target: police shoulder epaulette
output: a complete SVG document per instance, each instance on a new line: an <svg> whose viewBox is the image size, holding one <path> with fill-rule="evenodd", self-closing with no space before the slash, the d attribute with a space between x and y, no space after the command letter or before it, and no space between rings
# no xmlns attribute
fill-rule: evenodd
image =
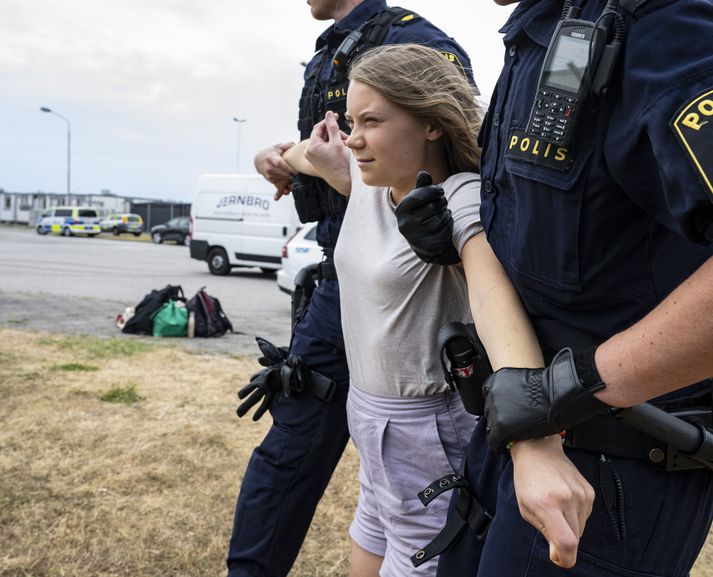
<svg viewBox="0 0 713 577"><path fill-rule="evenodd" d="M422 19L418 14L400 7L394 6L387 8L376 15L365 23L365 32L362 40L364 49L382 44L389 30L393 26L398 26L405 27Z"/></svg>
<svg viewBox="0 0 713 577"><path fill-rule="evenodd" d="M367 24L370 28L383 29L384 33L390 27L395 26L406 27L419 21L423 18L415 12L396 6L391 6L382 11L372 18Z"/></svg>
<svg viewBox="0 0 713 577"><path fill-rule="evenodd" d="M392 26L397 26L404 27L414 23L422 19L417 13L410 12L395 20L392 24Z"/></svg>

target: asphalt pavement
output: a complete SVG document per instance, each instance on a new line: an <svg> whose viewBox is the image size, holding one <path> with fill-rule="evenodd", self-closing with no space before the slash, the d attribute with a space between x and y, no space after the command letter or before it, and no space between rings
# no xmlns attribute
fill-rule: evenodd
<svg viewBox="0 0 713 577"><path fill-rule="evenodd" d="M127 307L137 305L146 293L169 284L181 284L188 299L204 285L209 294L219 299L236 332L219 338L165 339L203 352L257 356L258 352L254 339L257 334L279 345L288 345L290 336L290 297L278 289L274 274L266 275L256 268L233 269L230 275L222 277L211 275L205 263L190 258L188 248L167 243L156 245L126 236L116 239L107 235L94 238L39 235L28 227L0 225L0 326L63 333L150 340L157 343L157 338L124 334L115 325L115 318Z"/></svg>

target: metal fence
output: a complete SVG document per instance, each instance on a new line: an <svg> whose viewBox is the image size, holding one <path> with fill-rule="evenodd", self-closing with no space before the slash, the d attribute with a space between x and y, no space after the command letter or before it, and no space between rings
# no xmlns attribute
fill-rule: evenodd
<svg viewBox="0 0 713 577"><path fill-rule="evenodd" d="M176 217L183 216L190 216L191 203L146 202L137 202L131 203L131 207L130 211L141 216L144 222L144 229L149 231L152 226L164 223Z"/></svg>

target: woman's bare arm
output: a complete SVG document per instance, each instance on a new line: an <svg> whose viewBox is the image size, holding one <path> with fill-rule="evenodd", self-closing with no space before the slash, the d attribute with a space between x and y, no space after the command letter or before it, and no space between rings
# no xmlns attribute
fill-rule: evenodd
<svg viewBox="0 0 713 577"><path fill-rule="evenodd" d="M479 335L487 351L494 370L504 367L542 367L544 362L538 342L520 298L490 246L484 233L479 233L467 241L461 255L468 286L468 295L473 318Z"/></svg>
<svg viewBox="0 0 713 577"><path fill-rule="evenodd" d="M321 177L321 175L317 170L305 157L306 150L309 144L309 140L304 140L283 152L282 157L290 166L294 170L300 173L305 174L310 176Z"/></svg>
<svg viewBox="0 0 713 577"><path fill-rule="evenodd" d="M568 568L576 563L578 543L592 509L595 491L564 454L559 435L529 441L519 442L511 450L513 462L515 486L519 509L523 518L541 532L550 544L550 558L557 565ZM543 358L533 330L521 300L487 241L485 233L479 233L466 243L461 254L468 285L469 300L476 327L495 370L504 367L543 367Z"/></svg>

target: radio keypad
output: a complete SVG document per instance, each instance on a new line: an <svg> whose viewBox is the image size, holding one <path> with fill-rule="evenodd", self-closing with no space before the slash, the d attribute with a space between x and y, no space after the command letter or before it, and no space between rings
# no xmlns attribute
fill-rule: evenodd
<svg viewBox="0 0 713 577"><path fill-rule="evenodd" d="M574 113L578 98L570 97L544 90L539 90L527 132L533 135L540 135L551 141L559 143L564 142L568 131L569 122Z"/></svg>

